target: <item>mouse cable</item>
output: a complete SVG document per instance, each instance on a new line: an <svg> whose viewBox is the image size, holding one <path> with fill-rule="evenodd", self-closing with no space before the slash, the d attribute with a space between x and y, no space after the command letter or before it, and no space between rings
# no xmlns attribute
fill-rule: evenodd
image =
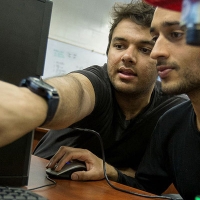
<svg viewBox="0 0 200 200"><path fill-rule="evenodd" d="M47 184L47 185L40 186L33 188L27 189L31 191L32 190L40 189L41 188L49 186L56 185L56 181L52 180L54 179L49 178L49 176L46 176L47 179L52 182L51 184Z"/></svg>
<svg viewBox="0 0 200 200"><path fill-rule="evenodd" d="M105 155L104 151L103 142L101 137L99 133L96 131L90 129L80 128L73 128L76 130L87 132L94 133L98 138L99 139L102 153L103 165L103 169L105 178L108 184L113 188L119 191L127 193L134 195L143 197L148 198L156 198L165 199L169 199L173 200L173 198L164 196L154 195L152 196L138 193L123 189L117 187L112 184L111 183L107 175L106 170L106 166Z"/></svg>

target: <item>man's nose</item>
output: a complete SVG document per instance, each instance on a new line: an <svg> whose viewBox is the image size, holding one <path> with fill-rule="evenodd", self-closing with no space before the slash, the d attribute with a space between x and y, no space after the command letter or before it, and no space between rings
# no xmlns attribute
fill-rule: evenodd
<svg viewBox="0 0 200 200"><path fill-rule="evenodd" d="M150 57L153 59L158 59L160 57L165 57L165 58L169 57L168 44L168 43L163 37L159 37L156 41L154 46L151 52Z"/></svg>
<svg viewBox="0 0 200 200"><path fill-rule="evenodd" d="M131 47L127 49L126 50L123 55L122 57L122 61L124 62L131 63L136 63L136 54L137 54L134 48L132 47Z"/></svg>

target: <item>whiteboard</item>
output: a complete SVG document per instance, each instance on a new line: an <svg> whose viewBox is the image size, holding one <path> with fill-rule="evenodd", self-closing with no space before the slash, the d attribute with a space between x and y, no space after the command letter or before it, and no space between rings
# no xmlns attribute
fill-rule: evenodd
<svg viewBox="0 0 200 200"><path fill-rule="evenodd" d="M41 77L45 78L62 75L68 73L72 71L81 69L94 65L98 65L102 66L103 64L107 62L107 56L96 52L79 47L75 46L69 44L54 40L49 38L48 40L46 56L44 70L43 76Z"/></svg>

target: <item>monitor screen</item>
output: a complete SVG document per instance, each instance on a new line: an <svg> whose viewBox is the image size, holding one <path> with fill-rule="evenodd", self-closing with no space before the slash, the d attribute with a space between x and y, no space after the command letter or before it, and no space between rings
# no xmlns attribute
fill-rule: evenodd
<svg viewBox="0 0 200 200"><path fill-rule="evenodd" d="M22 79L31 76L40 77L43 73L48 37L50 22L52 7L52 2L48 0L0 0L0 22L1 26L0 37L0 79L18 86ZM28 184L29 171L32 149L32 144L34 131L32 131L10 144L0 148L0 155L1 159L0 168L0 185L11 186L24 186Z"/></svg>
<svg viewBox="0 0 200 200"><path fill-rule="evenodd" d="M1 71L0 76L0 80L10 82L19 85L21 79L25 78L29 76L34 76L39 77L43 75L46 51L50 22L52 6L52 2L48 0L0 0L0 22L1 26L0 37L0 69Z"/></svg>

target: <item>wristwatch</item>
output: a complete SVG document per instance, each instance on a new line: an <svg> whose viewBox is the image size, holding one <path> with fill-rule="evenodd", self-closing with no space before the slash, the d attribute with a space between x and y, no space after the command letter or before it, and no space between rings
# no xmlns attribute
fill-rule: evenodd
<svg viewBox="0 0 200 200"><path fill-rule="evenodd" d="M22 80L20 84L21 87L26 87L32 91L34 93L42 97L46 100L48 105L48 109L47 116L45 120L42 124L41 126L45 124L46 124L52 120L56 112L58 106L59 100L59 96L56 89L42 80L38 78L34 77L29 77L27 78Z"/></svg>

